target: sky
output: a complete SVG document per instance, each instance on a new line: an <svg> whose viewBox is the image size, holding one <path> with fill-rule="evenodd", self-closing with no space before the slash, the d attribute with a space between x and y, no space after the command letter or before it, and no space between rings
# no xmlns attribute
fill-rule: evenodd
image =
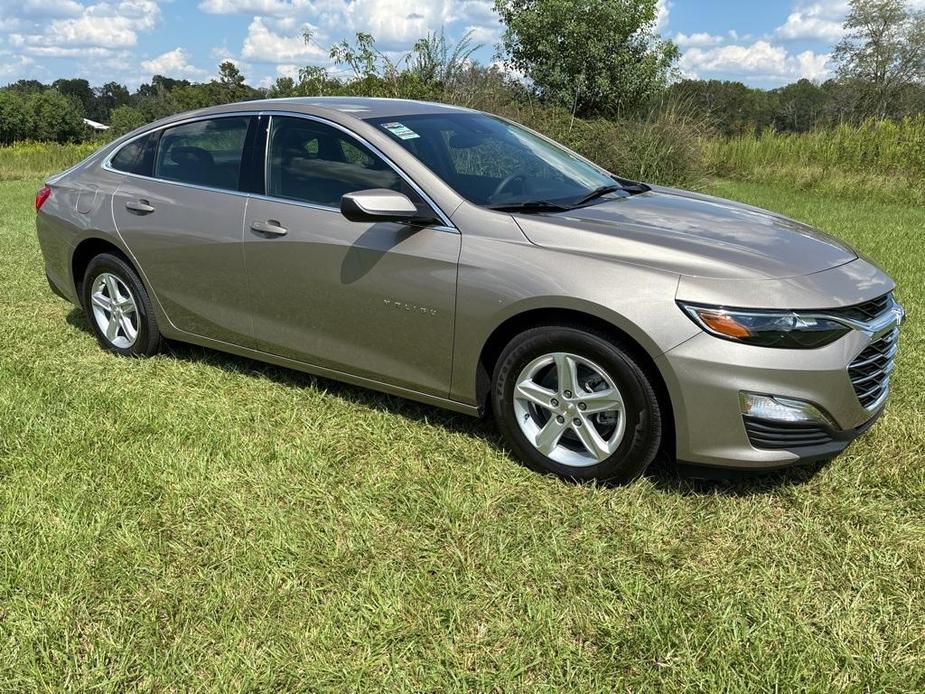
<svg viewBox="0 0 925 694"><path fill-rule="evenodd" d="M219 61L233 60L252 85L269 86L278 76L295 76L302 64L329 66L328 46L361 30L373 34L384 51L406 52L417 38L442 28L452 40L472 29L474 42L484 45L474 56L482 63L492 63L501 28L488 0L0 0L0 84L26 78L49 82L62 77L84 77L94 86L114 80L133 88L157 74L200 81L215 77ZM825 80L830 74L829 53L841 34L841 23L847 11L847 0L659 0L659 33L675 41L683 54L678 66L685 77L737 80L768 89L800 79ZM310 29L318 45L306 45L302 39L303 26ZM925 0L913 0L912 4L925 7Z"/></svg>

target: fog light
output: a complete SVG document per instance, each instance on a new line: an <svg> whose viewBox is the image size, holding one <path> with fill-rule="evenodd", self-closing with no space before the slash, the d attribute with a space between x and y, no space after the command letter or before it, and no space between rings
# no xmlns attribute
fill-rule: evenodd
<svg viewBox="0 0 925 694"><path fill-rule="evenodd" d="M739 392L740 406L742 414L761 419L783 422L813 422L834 426L830 417L813 404L802 400L744 392Z"/></svg>

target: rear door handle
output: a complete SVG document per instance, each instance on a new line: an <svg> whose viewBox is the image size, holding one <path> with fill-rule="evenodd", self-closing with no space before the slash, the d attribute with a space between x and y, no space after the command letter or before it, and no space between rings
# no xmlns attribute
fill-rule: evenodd
<svg viewBox="0 0 925 694"><path fill-rule="evenodd" d="M282 236L288 234L288 229L280 225L279 221L273 220L269 220L265 221L256 221L251 224L251 231L273 236Z"/></svg>
<svg viewBox="0 0 925 694"><path fill-rule="evenodd" d="M147 214L155 211L155 208L149 204L147 200L140 200L136 201L127 201L124 206L129 210L141 214Z"/></svg>

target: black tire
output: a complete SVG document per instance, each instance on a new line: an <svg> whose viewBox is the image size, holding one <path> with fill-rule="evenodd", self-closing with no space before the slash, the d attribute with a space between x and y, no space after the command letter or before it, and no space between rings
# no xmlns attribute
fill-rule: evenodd
<svg viewBox="0 0 925 694"><path fill-rule="evenodd" d="M578 481L596 480L625 485L640 476L657 455L662 439L662 415L655 390L646 374L630 354L604 335L578 327L549 326L530 329L514 338L504 349L497 362L493 373L491 403L497 425L515 455L531 469ZM541 453L524 433L517 422L513 396L517 378L525 367L538 357L555 352L568 352L589 360L604 369L622 395L625 407L625 430L622 439L613 453L598 463L585 466L565 465Z"/></svg>
<svg viewBox="0 0 925 694"><path fill-rule="evenodd" d="M89 324L101 348L118 355L129 357L146 357L155 355L161 350L162 340L150 299L137 273L126 260L117 255L105 253L92 258L86 269L81 288L81 302ZM128 287L135 301L137 312L137 335L133 344L128 347L119 347L109 340L95 319L91 305L91 295L94 282L102 273L109 273L116 276Z"/></svg>

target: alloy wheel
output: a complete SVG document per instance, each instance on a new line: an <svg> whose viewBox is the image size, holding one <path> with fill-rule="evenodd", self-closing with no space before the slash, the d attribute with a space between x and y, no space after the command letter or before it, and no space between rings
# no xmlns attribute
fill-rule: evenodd
<svg viewBox="0 0 925 694"><path fill-rule="evenodd" d="M513 405L518 424L525 437L540 453L561 464L576 467L586 467L604 461L616 451L624 437L626 423L624 400L612 377L602 368L586 358L568 352L555 352L538 357L524 367L517 378L513 392Z"/></svg>
<svg viewBox="0 0 925 694"><path fill-rule="evenodd" d="M137 339L139 323L137 304L126 283L116 275L108 272L99 275L94 279L90 298L93 315L97 325L108 341L114 346L121 349L131 348Z"/></svg>

